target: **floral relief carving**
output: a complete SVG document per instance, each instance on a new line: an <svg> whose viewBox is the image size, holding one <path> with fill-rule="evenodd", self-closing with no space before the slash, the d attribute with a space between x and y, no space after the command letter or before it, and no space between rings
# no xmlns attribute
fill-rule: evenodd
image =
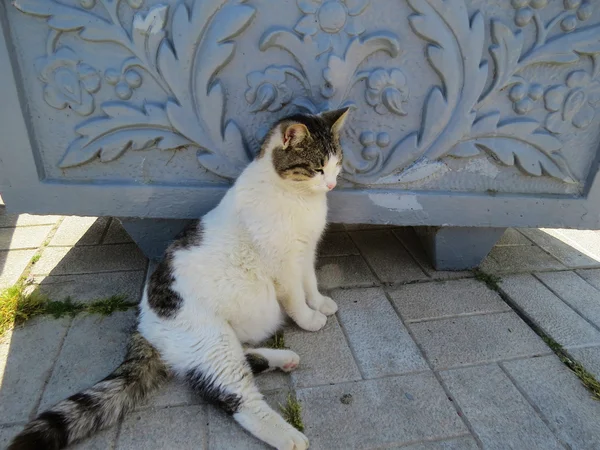
<svg viewBox="0 0 600 450"><path fill-rule="evenodd" d="M403 64L402 43L397 35L367 20L376 3L368 0L298 0L294 26L268 26L257 44L267 64L244 75L247 86L242 100L251 113L274 112L293 106L314 113L359 103L379 120L405 120L417 101L418 125L405 131L405 127L356 130L352 149L345 141L344 178L354 184L379 185L415 182L448 170L447 158L487 157L494 164L516 168L524 175L552 178L565 183L579 183L561 151L569 134L590 127L600 103L600 24L589 23L597 5L591 0L564 0L560 12L548 17L548 0L510 0L511 16L505 21L468 8L465 0L403 0L413 13L398 17L398 28L405 25L424 47L425 65L438 79L422 97L412 85L416 77ZM76 136L58 165L64 169L94 161L111 162L129 151L195 148L200 165L223 178L234 179L251 159L239 124L228 116L228 96L219 76L236 54L236 40L253 21L256 11L247 0L194 0L146 6L143 0L81 0L73 7L55 0L13 0L16 9L45 20L51 30L45 55L36 65L46 103L56 109L70 108L85 119L75 128ZM91 45L118 44L130 54L107 67L93 67L62 42L65 33L76 34ZM541 65L573 65L563 80L546 83L530 75ZM151 85L157 85L163 99L134 104L136 90ZM115 100L97 104L94 96L101 89L111 89ZM282 65L276 61L280 54L272 49L282 50L293 58ZM123 17L123 8L131 9L129 24ZM248 137L262 130L246 130ZM488 33L492 44L485 45Z"/></svg>
<svg viewBox="0 0 600 450"><path fill-rule="evenodd" d="M145 12L135 12L130 26L123 24L119 11L122 2L135 11L143 6L143 0L80 0L79 7L69 6L54 0L14 0L13 5L22 12L44 18L51 29L44 68L39 69L46 101L55 108L70 107L82 115L90 115L95 109L93 95L100 87L100 75L87 64L81 62L72 51L59 45L62 33L77 33L81 39L96 44L107 42L119 45L130 53L118 69L111 67L103 72L106 83L113 86L119 101L104 102L100 107L103 115L78 124L75 130L79 137L71 143L59 164L62 169L77 166L98 159L102 162L114 161L126 152L152 149L171 150L183 147L198 148L198 161L208 170L225 178L235 178L250 160L240 129L234 121L225 119L225 94L217 76L234 55L236 46L232 40L248 26L255 14L255 9L245 4L245 0L210 0L194 1L190 10L182 1L173 7L159 4L151 7ZM141 107L129 103L134 90L142 85L144 76L150 76L169 98L165 103L148 101ZM168 17L177 35L167 36L166 27Z"/></svg>
<svg viewBox="0 0 600 450"><path fill-rule="evenodd" d="M68 107L82 116L88 116L93 112L95 105L93 96L100 88L100 77L95 69L89 65L82 62L73 50L67 47L60 47L54 53L36 61L37 70L40 79L44 84L43 90L44 94L44 99L49 106L59 110Z"/></svg>

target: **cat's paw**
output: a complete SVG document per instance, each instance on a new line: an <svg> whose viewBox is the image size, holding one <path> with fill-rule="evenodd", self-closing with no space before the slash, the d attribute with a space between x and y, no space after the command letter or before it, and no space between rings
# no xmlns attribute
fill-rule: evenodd
<svg viewBox="0 0 600 450"><path fill-rule="evenodd" d="M294 352L289 350L281 350L280 353L279 358L277 362L277 367L281 370L285 372L290 372L294 370L298 367L300 361L300 357Z"/></svg>
<svg viewBox="0 0 600 450"><path fill-rule="evenodd" d="M304 450L308 449L309 445L309 441L307 437L302 433L290 425L284 432L285 434L281 439L282 443L276 447L279 450Z"/></svg>
<svg viewBox="0 0 600 450"><path fill-rule="evenodd" d="M300 317L294 319L297 324L303 329L307 331L317 331L324 327L327 321L327 316L318 311L313 310L309 308L306 308L308 311Z"/></svg>
<svg viewBox="0 0 600 450"><path fill-rule="evenodd" d="M319 311L327 316L328 316L332 315L336 313L338 309L338 305L331 298L327 296L322 296L322 302L318 310Z"/></svg>
<svg viewBox="0 0 600 450"><path fill-rule="evenodd" d="M307 302L309 306L313 309L318 311L328 316L335 314L338 309L337 305L330 297L319 294L315 298L309 299Z"/></svg>

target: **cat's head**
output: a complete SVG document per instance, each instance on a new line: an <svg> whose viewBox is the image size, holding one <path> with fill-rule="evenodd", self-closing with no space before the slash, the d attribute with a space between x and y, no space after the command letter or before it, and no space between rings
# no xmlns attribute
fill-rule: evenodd
<svg viewBox="0 0 600 450"><path fill-rule="evenodd" d="M340 133L348 113L348 108L344 108L316 115L307 115L299 114L290 116L281 120L272 128L263 145L259 157L269 158L277 175L287 183L293 183L295 187L317 192L326 192L336 187L337 177L341 169L343 155L340 143Z"/></svg>

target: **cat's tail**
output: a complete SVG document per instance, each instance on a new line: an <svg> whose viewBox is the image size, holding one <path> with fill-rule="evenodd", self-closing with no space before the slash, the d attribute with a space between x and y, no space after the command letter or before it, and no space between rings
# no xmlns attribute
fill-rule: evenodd
<svg viewBox="0 0 600 450"><path fill-rule="evenodd" d="M157 350L139 333L134 333L130 341L125 361L111 374L92 387L72 396L39 415L36 419L29 423L21 433L14 438L7 450L59 450L100 430L114 425L128 412L141 402L150 392L155 390L169 378L168 369L161 359Z"/></svg>

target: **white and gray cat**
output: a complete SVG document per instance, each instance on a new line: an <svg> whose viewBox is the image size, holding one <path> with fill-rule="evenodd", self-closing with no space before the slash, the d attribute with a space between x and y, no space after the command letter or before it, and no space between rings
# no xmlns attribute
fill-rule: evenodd
<svg viewBox="0 0 600 450"><path fill-rule="evenodd" d="M226 411L243 427L259 439L279 449L302 450L309 447L308 439L268 406L255 384L253 373L276 369L290 372L299 365L299 356L292 351L263 348L243 348L244 344L255 345L273 335L284 322L284 312L304 330L320 330L337 308L336 303L319 292L315 272L315 257L317 244L326 225L327 204L326 193L335 187L342 160L339 133L347 114L347 108L317 115L295 115L279 121L268 134L257 157L243 172L219 204L170 246L147 285L140 306L138 329L132 336L125 361L110 375L92 387L70 397L38 416L11 443L8 450L58 450L116 423L148 395L167 381L172 374L186 380L193 389Z"/></svg>

